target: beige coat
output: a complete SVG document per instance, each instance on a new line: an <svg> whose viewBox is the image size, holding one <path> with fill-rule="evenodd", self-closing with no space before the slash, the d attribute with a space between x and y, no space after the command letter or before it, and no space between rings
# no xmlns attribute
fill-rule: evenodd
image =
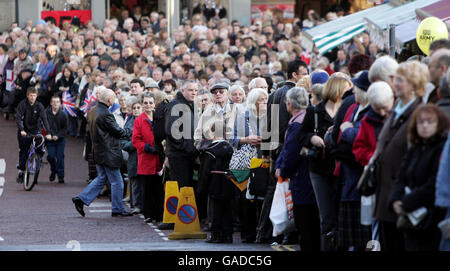
<svg viewBox="0 0 450 271"><path fill-rule="evenodd" d="M229 140L232 136L234 127L234 123L236 118L237 112L241 108L227 102L224 113L220 114L217 111L218 105L214 104L210 105L206 109L202 114L200 118L196 129L194 133L195 147L199 150L202 140L218 140L222 139Z"/></svg>

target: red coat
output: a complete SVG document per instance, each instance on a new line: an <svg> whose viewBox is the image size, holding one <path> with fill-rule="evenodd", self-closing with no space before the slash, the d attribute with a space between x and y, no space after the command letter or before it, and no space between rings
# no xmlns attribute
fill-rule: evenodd
<svg viewBox="0 0 450 271"><path fill-rule="evenodd" d="M357 162L363 166L367 165L369 161L374 153L377 146L377 138L380 131L383 125L383 118L374 112L371 108L365 117L362 119L360 128L353 144L353 153L355 156Z"/></svg>
<svg viewBox="0 0 450 271"><path fill-rule="evenodd" d="M132 142L133 146L137 149L138 159L138 164L137 175L154 175L158 173L162 168L158 154L148 153L147 154L144 150L146 142L155 148L155 141L153 131L153 129L150 124L150 121L144 112L135 120L133 130L132 138Z"/></svg>

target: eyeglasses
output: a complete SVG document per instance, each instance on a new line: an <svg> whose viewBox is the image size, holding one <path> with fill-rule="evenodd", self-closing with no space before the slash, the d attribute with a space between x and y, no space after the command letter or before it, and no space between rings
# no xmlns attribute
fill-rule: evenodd
<svg viewBox="0 0 450 271"><path fill-rule="evenodd" d="M211 90L211 92L214 96L215 95L220 92L220 94L224 94L225 93L225 89L213 89L215 90Z"/></svg>

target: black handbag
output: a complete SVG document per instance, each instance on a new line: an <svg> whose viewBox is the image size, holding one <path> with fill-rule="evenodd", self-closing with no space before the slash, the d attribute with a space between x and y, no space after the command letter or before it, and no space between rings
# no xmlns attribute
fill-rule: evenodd
<svg viewBox="0 0 450 271"><path fill-rule="evenodd" d="M375 176L376 160L378 159L371 159L369 163L365 166L362 174L358 182L357 187L357 191L363 196L369 196L375 194L376 190L376 181Z"/></svg>
<svg viewBox="0 0 450 271"><path fill-rule="evenodd" d="M270 168L268 167L260 167L252 169L251 170L251 174L249 180L249 194L256 196L263 197L265 197L267 193L267 189L269 184L270 184Z"/></svg>

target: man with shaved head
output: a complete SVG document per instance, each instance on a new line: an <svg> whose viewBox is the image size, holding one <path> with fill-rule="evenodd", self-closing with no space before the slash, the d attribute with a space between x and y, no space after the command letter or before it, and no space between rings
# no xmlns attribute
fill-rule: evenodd
<svg viewBox="0 0 450 271"><path fill-rule="evenodd" d="M428 65L430 74L430 81L434 84L435 88L430 94L428 98L427 103L432 103L434 104L440 99L439 94L439 90L438 90L441 78L445 75L450 64L450 49L439 49L435 51L434 50L432 55L430 56L430 60Z"/></svg>
<svg viewBox="0 0 450 271"><path fill-rule="evenodd" d="M97 198L105 185L109 182L111 186L112 216L131 216L132 214L126 211L122 199L124 186L120 170L122 162L122 153L119 139L131 136L131 131L120 128L117 123L113 114L107 109L114 104L116 97L115 93L110 89L102 88L97 92L98 98L98 104L89 113L88 123L92 145L92 151L96 165L98 176L84 189L82 193L72 199L76 209L84 218L85 214L83 208L84 205L89 206L93 200Z"/></svg>

